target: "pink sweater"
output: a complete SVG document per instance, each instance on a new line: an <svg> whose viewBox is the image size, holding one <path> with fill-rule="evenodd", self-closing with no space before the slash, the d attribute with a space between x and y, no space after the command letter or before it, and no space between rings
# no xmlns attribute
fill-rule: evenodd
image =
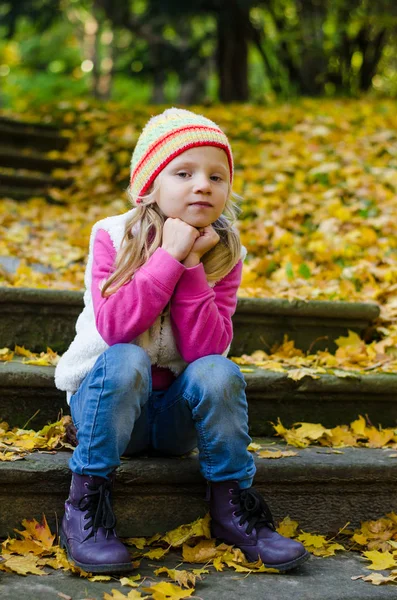
<svg viewBox="0 0 397 600"><path fill-rule="evenodd" d="M114 263L116 252L109 235L105 230L99 230L94 241L91 291L97 329L103 339L109 346L119 343L128 343L150 328L169 302L172 328L178 350L183 360L189 363L201 357L212 354L222 354L231 342L233 335L233 330L231 318L235 311L237 302L237 291L241 281L242 269L241 259L230 273L212 288L208 285L203 265L187 268L161 248L157 249L148 261L135 274L132 280L120 288L117 292L106 298L101 297L99 283L108 277ZM153 389L166 389L174 380L176 376L168 369L152 365Z"/></svg>

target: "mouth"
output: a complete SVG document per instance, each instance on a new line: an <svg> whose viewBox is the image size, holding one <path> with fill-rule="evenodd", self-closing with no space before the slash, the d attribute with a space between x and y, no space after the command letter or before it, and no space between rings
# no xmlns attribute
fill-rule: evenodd
<svg viewBox="0 0 397 600"><path fill-rule="evenodd" d="M208 207L212 207L212 205L210 203L206 202L198 201L200 202L191 203L190 206L197 206Z"/></svg>

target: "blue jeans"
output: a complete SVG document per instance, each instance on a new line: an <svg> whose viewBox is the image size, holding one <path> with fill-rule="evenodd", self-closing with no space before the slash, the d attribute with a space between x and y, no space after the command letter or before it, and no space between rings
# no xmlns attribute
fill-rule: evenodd
<svg viewBox="0 0 397 600"><path fill-rule="evenodd" d="M250 488L256 470L253 458L246 446L252 441L248 433L248 412L245 391L246 383L237 365L220 355L212 355L201 358L189 364L167 390L152 391L151 366L147 353L140 347L130 344L117 344L110 347L99 356L95 364L70 400L71 414L76 427L79 444L73 454L69 464L74 473L107 477L118 466L122 455L133 455L152 450L159 455L180 456L198 447L200 472L209 481L238 480L241 488Z"/></svg>

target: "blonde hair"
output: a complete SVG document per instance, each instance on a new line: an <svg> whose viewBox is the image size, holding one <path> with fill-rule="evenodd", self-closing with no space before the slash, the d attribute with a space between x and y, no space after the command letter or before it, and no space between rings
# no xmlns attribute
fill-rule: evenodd
<svg viewBox="0 0 397 600"><path fill-rule="evenodd" d="M148 261L157 248L161 247L163 226L166 218L158 206L153 200L158 188L158 179L150 193L140 197L140 202L130 219L126 222L124 235L115 262L113 271L109 278L102 284L101 292L103 297L107 297L114 293L133 277L134 273L144 264ZM201 258L208 282L215 282L225 277L237 263L241 254L241 244L238 232L234 225L241 210L234 201L241 198L229 190L228 198L223 212L220 216L212 225L220 237L219 242ZM127 192L133 205L137 200L128 187Z"/></svg>

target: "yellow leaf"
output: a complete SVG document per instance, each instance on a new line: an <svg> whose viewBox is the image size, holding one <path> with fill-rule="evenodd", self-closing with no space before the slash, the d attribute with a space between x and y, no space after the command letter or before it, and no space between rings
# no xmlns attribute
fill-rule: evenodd
<svg viewBox="0 0 397 600"><path fill-rule="evenodd" d="M80 570L69 562L66 556L66 552L58 546L54 546L52 549L53 553L51 558L46 557L39 560L38 563L41 567L46 565L51 567L54 569L62 569L67 571L78 572L80 573Z"/></svg>
<svg viewBox="0 0 397 600"><path fill-rule="evenodd" d="M154 600L178 600L189 597L194 593L195 589L183 590L177 586L173 584L165 582L160 583L150 587L142 588L145 592L152 594Z"/></svg>
<svg viewBox="0 0 397 600"><path fill-rule="evenodd" d="M16 355L20 356L24 356L30 358L38 357L37 356L37 354L33 353L29 350L22 346L15 345L15 349L14 350Z"/></svg>
<svg viewBox="0 0 397 600"><path fill-rule="evenodd" d="M162 558L169 552L170 548L163 549L161 548L156 548L145 553L143 556L154 560L159 560Z"/></svg>
<svg viewBox="0 0 397 600"><path fill-rule="evenodd" d="M208 512L203 518L199 518L193 522L187 525L182 525L179 527L166 533L161 539L173 547L181 547L187 540L197 537L204 537L208 539L211 539L210 524L210 515Z"/></svg>
<svg viewBox="0 0 397 600"><path fill-rule="evenodd" d="M128 577L122 577L120 580L120 584L123 586L129 586L135 588L135 587L139 587L140 584L136 583L137 581L141 579L141 577L138 573L137 575Z"/></svg>
<svg viewBox="0 0 397 600"><path fill-rule="evenodd" d="M111 576L105 575L94 575L96 576L88 577L88 580L92 582L101 581L109 581L112 579Z"/></svg>
<svg viewBox="0 0 397 600"><path fill-rule="evenodd" d="M394 430L390 428L388 429L377 430L375 427L365 427L366 436L368 437L368 442L367 446L373 448L381 448L385 446L393 439L394 435Z"/></svg>
<svg viewBox="0 0 397 600"><path fill-rule="evenodd" d="M171 579L177 583L180 586L188 588L195 586L197 576L200 580L202 578L199 577L192 572L186 571L188 570L169 569L166 567L162 567L154 571L154 575L158 576L164 573Z"/></svg>
<svg viewBox="0 0 397 600"><path fill-rule="evenodd" d="M277 532L281 535L290 538L294 537L296 534L298 526L298 522L296 521L291 520L289 516L288 516L283 519L283 520L279 525L277 528Z"/></svg>
<svg viewBox="0 0 397 600"><path fill-rule="evenodd" d="M354 421L350 424L350 427L354 434L355 434L360 437L366 437L365 431L366 423L366 422L363 416L359 415L358 419Z"/></svg>
<svg viewBox="0 0 397 600"><path fill-rule="evenodd" d="M0 363L1 361L5 362L12 361L12 360L14 356L14 352L12 352L9 348L5 347L5 348L0 349Z"/></svg>
<svg viewBox="0 0 397 600"><path fill-rule="evenodd" d="M361 545L365 545L364 546L368 543L368 537L362 534L354 534L352 538L352 540Z"/></svg>
<svg viewBox="0 0 397 600"><path fill-rule="evenodd" d="M124 539L124 543L128 545L132 545L139 549L143 549L145 547L146 543L146 538L142 537L138 538L130 538Z"/></svg>
<svg viewBox="0 0 397 600"><path fill-rule="evenodd" d="M307 376L312 378L315 379L319 379L320 375L313 369L307 368L302 368L298 369L292 369L288 371L288 378L290 378L294 380L294 381L298 381L302 379Z"/></svg>
<svg viewBox="0 0 397 600"><path fill-rule="evenodd" d="M0 454L0 461L6 462L7 461L15 461L24 459L24 458L27 454L25 453L21 454L13 452L7 452Z"/></svg>
<svg viewBox="0 0 397 600"><path fill-rule="evenodd" d="M316 549L310 550L314 555L319 556L327 557L328 556L333 556L337 550L345 551L345 550L344 546L338 543L330 543L325 547L320 549Z"/></svg>
<svg viewBox="0 0 397 600"><path fill-rule="evenodd" d="M311 423L299 422L294 424L294 428L297 424L301 426L293 431L297 437L303 440L306 439L315 441L322 437L325 433L329 433L331 431L318 423Z"/></svg>
<svg viewBox="0 0 397 600"><path fill-rule="evenodd" d="M104 600L145 600L149 598L149 596L142 596L142 594L136 590L131 590L126 596L119 591L120 590L112 589L111 591L111 595L107 593L104 594Z"/></svg>
<svg viewBox="0 0 397 600"><path fill-rule="evenodd" d="M343 426L338 426L331 429L327 435L327 438L332 446L339 446L343 447L350 446L356 446L356 437L351 433L346 425L341 425Z"/></svg>
<svg viewBox="0 0 397 600"><path fill-rule="evenodd" d="M46 358L44 357L42 357L40 358L28 360L23 359L22 363L28 365L41 366L51 366L52 363Z"/></svg>
<svg viewBox="0 0 397 600"><path fill-rule="evenodd" d="M247 450L250 452L255 452L261 449L262 447L262 445L257 443L252 442L247 446Z"/></svg>
<svg viewBox="0 0 397 600"><path fill-rule="evenodd" d="M360 578L364 581L372 583L374 585L380 585L386 583L393 583L397 581L397 575L385 576L380 573L373 573L366 576L361 575L356 578Z"/></svg>
<svg viewBox="0 0 397 600"><path fill-rule="evenodd" d="M3 548L9 553L14 554L25 555L30 552L36 555L40 555L47 550L41 545L31 539L26 539L22 540L7 538L2 544Z"/></svg>
<svg viewBox="0 0 397 600"><path fill-rule="evenodd" d="M258 453L258 456L261 458L275 459L294 456L298 456L298 453L293 451L285 451L279 450L275 451L269 450L265 450Z"/></svg>
<svg viewBox="0 0 397 600"><path fill-rule="evenodd" d="M42 576L47 575L43 570L37 567L37 558L33 555L29 553L29 554L22 556L12 556L4 561L4 566L16 573L20 575L26 575L29 573L36 575Z"/></svg>
<svg viewBox="0 0 397 600"><path fill-rule="evenodd" d="M279 573L278 569L265 567L262 561L258 561L262 564L253 563L251 566L242 565L233 561L226 561L227 566L231 568L235 569L236 572L243 572L247 573L256 572Z"/></svg>
<svg viewBox="0 0 397 600"><path fill-rule="evenodd" d="M52 548L55 537L55 534L52 534L48 526L45 515L43 515L41 524L34 519L30 520L26 519L22 521L22 525L26 528L22 531L14 530L20 534L26 539L32 539L41 544L44 548L48 550Z"/></svg>
<svg viewBox="0 0 397 600"><path fill-rule="evenodd" d="M216 547L216 541L213 539L201 541L193 547L183 544L182 555L184 561L192 563L205 563L215 557L222 554L226 550L230 547L225 544L221 544Z"/></svg>
<svg viewBox="0 0 397 600"><path fill-rule="evenodd" d="M358 334L350 330L348 330L348 336L342 336L336 339L335 342L338 346L338 347L342 348L348 346L354 346L361 347L362 343L363 343L361 339Z"/></svg>
<svg viewBox="0 0 397 600"><path fill-rule="evenodd" d="M366 567L367 569L378 570L385 570L396 566L396 561L391 552L381 552L377 550L374 550L363 552L362 556L373 562L370 565Z"/></svg>
<svg viewBox="0 0 397 600"><path fill-rule="evenodd" d="M222 561L222 557L220 556L219 556L215 558L214 559L212 562L213 565L217 572L218 571L223 571L225 565L224 564Z"/></svg>
<svg viewBox="0 0 397 600"><path fill-rule="evenodd" d="M327 544L325 536L307 533L303 533L299 535L297 539L305 545L305 547L320 548L324 547Z"/></svg>

